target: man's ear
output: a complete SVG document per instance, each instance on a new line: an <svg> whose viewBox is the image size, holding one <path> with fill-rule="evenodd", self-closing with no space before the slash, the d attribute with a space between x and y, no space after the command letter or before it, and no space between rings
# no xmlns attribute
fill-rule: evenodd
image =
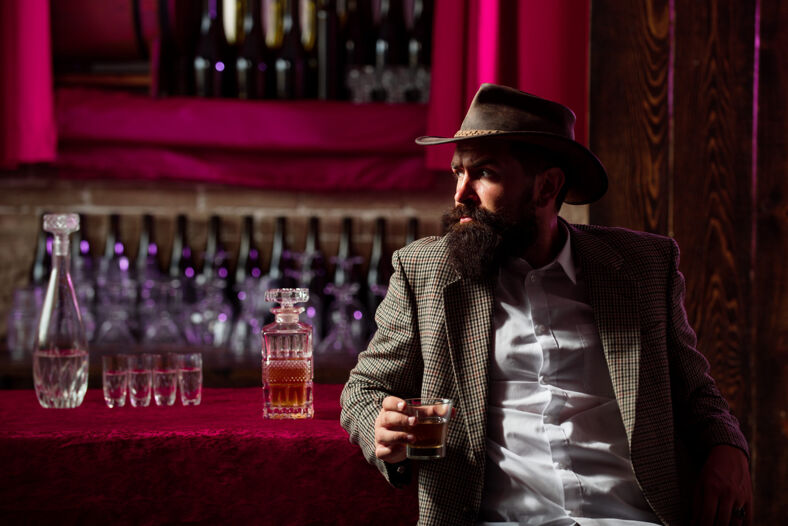
<svg viewBox="0 0 788 526"><path fill-rule="evenodd" d="M537 175L536 178L534 201L537 207L541 207L550 206L555 207L555 202L565 182L565 176L562 170L557 167L552 167Z"/></svg>

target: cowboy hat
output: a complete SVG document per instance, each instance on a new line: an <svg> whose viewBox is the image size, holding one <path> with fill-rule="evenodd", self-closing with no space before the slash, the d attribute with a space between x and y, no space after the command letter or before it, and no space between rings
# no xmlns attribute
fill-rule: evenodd
<svg viewBox="0 0 788 526"><path fill-rule="evenodd" d="M487 138L499 138L524 142L543 148L563 169L569 186L565 201L570 204L584 204L593 202L602 197L608 186L607 176L604 166L592 152L574 140L575 114L566 106L509 87L485 83L481 85L473 99L459 130L451 137L422 136L415 139L418 145L433 145Z"/></svg>

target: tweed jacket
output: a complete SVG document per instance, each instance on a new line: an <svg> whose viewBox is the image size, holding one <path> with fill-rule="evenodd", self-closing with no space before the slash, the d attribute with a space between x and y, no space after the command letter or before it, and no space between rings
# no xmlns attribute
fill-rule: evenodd
<svg viewBox="0 0 788 526"><path fill-rule="evenodd" d="M709 374L709 362L695 349L696 339L685 314L683 276L678 271L678 246L669 238L621 229L569 224L574 256L586 285L630 448L635 474L648 503L665 524L684 524L695 471L714 444L731 444L747 452L747 444L736 421ZM446 458L418 465L419 499L419 524L453 525L474 524L480 507L484 479L489 360L493 347L494 279L484 282L462 279L448 262L444 238L430 237L415 242L393 254L394 271L387 295L376 313L378 331L360 357L343 391L341 421L351 439L395 487L409 481L411 464L390 465L375 458L374 423L384 397L447 397L456 400L457 414L450 424Z"/></svg>

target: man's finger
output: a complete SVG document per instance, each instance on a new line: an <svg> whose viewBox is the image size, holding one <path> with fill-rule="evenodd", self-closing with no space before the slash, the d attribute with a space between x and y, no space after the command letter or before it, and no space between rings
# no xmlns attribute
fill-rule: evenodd
<svg viewBox="0 0 788 526"><path fill-rule="evenodd" d="M398 431L392 431L380 428L376 431L376 435L375 439L377 444L382 444L387 446L398 445L402 446L413 440L413 435L406 432Z"/></svg>
<svg viewBox="0 0 788 526"><path fill-rule="evenodd" d="M381 423L384 427L391 429L401 429L415 424L415 418L401 413L391 411L383 412Z"/></svg>
<svg viewBox="0 0 788 526"><path fill-rule="evenodd" d="M404 400L400 398L392 396L388 396L383 400L382 405L383 410L392 411L404 412L405 407L406 405Z"/></svg>
<svg viewBox="0 0 788 526"><path fill-rule="evenodd" d="M375 453L376 457L384 461L394 453L391 448L385 445L377 444L375 449Z"/></svg>

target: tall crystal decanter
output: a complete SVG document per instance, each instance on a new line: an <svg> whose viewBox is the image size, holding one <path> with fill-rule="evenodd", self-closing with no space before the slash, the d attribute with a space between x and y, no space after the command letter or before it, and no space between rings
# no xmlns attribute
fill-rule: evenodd
<svg viewBox="0 0 788 526"><path fill-rule="evenodd" d="M275 316L275 321L263 327L262 332L264 342L262 361L262 375L264 398L263 417L270 419L299 419L312 418L314 414L313 403L313 378L314 374L312 340L312 326L299 321L299 315L305 309L295 304L306 302L309 298L309 291L305 288L268 289L265 294L266 302L281 304L271 309Z"/></svg>
<svg viewBox="0 0 788 526"><path fill-rule="evenodd" d="M53 243L51 271L37 328L33 350L33 372L35 389L39 403L45 408L75 408L81 404L86 393L88 380L88 355L87 340L70 272L69 234L79 229L79 216L75 214L46 214L43 220L43 229L53 234Z"/></svg>

